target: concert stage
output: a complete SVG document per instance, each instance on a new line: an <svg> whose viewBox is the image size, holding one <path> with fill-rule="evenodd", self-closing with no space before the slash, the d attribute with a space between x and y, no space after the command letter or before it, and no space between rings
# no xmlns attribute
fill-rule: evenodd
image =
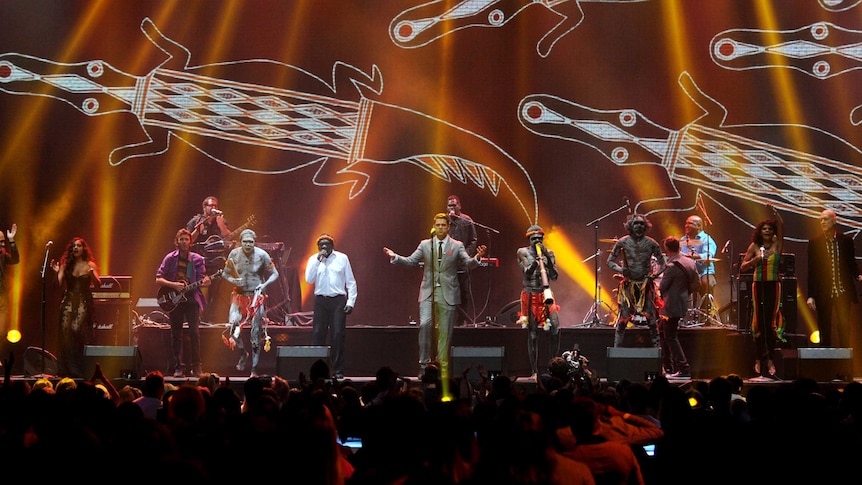
<svg viewBox="0 0 862 485"><path fill-rule="evenodd" d="M387 364L401 375L416 376L418 371L418 326L370 326L361 325L347 327L345 377L374 376L378 368ZM705 380L735 372L746 379L753 374L753 343L750 335L722 326L680 328L680 340L692 367L692 378ZM519 327L455 327L452 345L456 347L493 347L492 356L502 347L501 371L510 377L530 376L530 367L526 350L527 330ZM589 360L589 369L600 378L608 377L607 348L613 346L614 328L609 327L565 327L561 329L561 353L578 345L580 353ZM165 324L143 324L136 329L135 338L142 358L141 373L157 369L167 373L170 355L170 329ZM240 354L229 349L221 340L227 324L201 327L201 350L204 370L226 376L244 375L234 368ZM276 375L277 346L307 346L311 344L311 326L268 326L268 333L271 338L271 351L262 353L258 371L262 374ZM648 329L639 327L628 329L624 343L626 347L649 347ZM540 372L545 370L549 358L546 334L540 332ZM787 374L786 378L795 378L795 369L784 371L779 358L779 373ZM248 348L248 329L244 327L242 335ZM282 376L295 380L295 375Z"/></svg>

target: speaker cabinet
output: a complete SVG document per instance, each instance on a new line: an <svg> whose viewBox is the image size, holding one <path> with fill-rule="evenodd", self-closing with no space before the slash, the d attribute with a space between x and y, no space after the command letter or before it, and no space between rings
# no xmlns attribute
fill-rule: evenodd
<svg viewBox="0 0 862 485"><path fill-rule="evenodd" d="M783 317L785 321L785 334L796 334L798 316L797 301L797 278L781 278L781 309ZM740 274L737 281L738 329L740 333L750 333L751 329L751 313L753 308L751 299L752 291L753 278L752 274Z"/></svg>
<svg viewBox="0 0 862 485"><path fill-rule="evenodd" d="M753 278L752 274L739 274L737 278L737 328L740 333L751 334L751 302L752 284Z"/></svg>
<svg viewBox="0 0 862 485"><path fill-rule="evenodd" d="M779 263L779 278L795 278L796 275L795 270L795 265L796 259L794 253L790 253L782 252L782 254ZM746 253L740 252L738 255L738 263L737 268L741 268ZM752 276L752 271L747 273L740 273L743 275Z"/></svg>
<svg viewBox="0 0 862 485"><path fill-rule="evenodd" d="M278 346L276 356L276 375L291 381L297 381L301 372L309 376L311 367L315 362L322 359L329 366L331 367L330 346Z"/></svg>
<svg viewBox="0 0 862 485"><path fill-rule="evenodd" d="M781 310L785 323L785 334L796 334L798 317L797 300L797 278L781 278Z"/></svg>
<svg viewBox="0 0 862 485"><path fill-rule="evenodd" d="M84 377L89 379L93 374L97 361L101 366L103 373L109 379L139 379L141 374L142 357L137 346L111 346L87 345L84 349L85 362Z"/></svg>
<svg viewBox="0 0 862 485"><path fill-rule="evenodd" d="M853 348L810 347L797 349L798 377L812 379L819 382L827 382L835 380L850 381L853 377Z"/></svg>
<svg viewBox="0 0 862 485"><path fill-rule="evenodd" d="M481 379L478 372L478 366L482 365L490 378L492 378L506 373L505 360L505 347L501 346L478 347L462 346L452 346L450 354L451 363L450 368L450 374L455 375L461 375L464 369L471 367L467 377L470 382L479 382Z"/></svg>
<svg viewBox="0 0 862 485"><path fill-rule="evenodd" d="M607 347L607 380L611 382L626 379L633 382L644 382L652 380L661 373L660 349L656 347Z"/></svg>
<svg viewBox="0 0 862 485"><path fill-rule="evenodd" d="M97 343L110 346L125 345L131 344L130 336L131 318L131 301L94 300L94 322L97 330L96 335Z"/></svg>

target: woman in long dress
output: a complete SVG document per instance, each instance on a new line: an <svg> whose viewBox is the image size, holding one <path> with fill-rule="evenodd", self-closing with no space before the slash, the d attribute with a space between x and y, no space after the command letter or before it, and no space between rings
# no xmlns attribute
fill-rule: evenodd
<svg viewBox="0 0 862 485"><path fill-rule="evenodd" d="M99 287L101 283L97 264L93 259L92 252L84 239L76 236L68 244L59 262L52 260L51 265L57 276L60 287L64 289L59 318L60 332L58 360L59 376L83 378L84 368L84 346L92 340L94 330L93 325L94 306L91 286Z"/></svg>
<svg viewBox="0 0 862 485"><path fill-rule="evenodd" d="M757 225L752 236L752 241L747 250L740 268L740 272L753 272L751 325L756 357L754 368L756 374L766 378L777 379L773 353L778 341L785 341L784 333L785 324L781 310L781 288L780 261L783 247L784 225L783 220L774 206L768 204L767 209L772 213L772 218L762 220Z"/></svg>

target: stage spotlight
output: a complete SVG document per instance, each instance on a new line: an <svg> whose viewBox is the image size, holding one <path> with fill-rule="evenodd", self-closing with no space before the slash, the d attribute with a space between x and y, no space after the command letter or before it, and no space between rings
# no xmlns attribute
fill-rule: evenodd
<svg viewBox="0 0 862 485"><path fill-rule="evenodd" d="M819 330L816 330L810 334L809 339L811 343L818 344L820 343L820 334Z"/></svg>
<svg viewBox="0 0 862 485"><path fill-rule="evenodd" d="M7 336L6 337L8 342L12 343L16 343L20 341L21 339L21 334L19 330L15 329L12 329L7 332Z"/></svg>

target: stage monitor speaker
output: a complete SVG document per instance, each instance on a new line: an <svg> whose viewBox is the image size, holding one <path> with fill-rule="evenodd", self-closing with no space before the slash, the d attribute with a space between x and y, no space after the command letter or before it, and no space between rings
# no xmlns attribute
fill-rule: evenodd
<svg viewBox="0 0 862 485"><path fill-rule="evenodd" d="M853 348L847 348L809 347L811 348L797 348L798 378L805 378L812 379L818 382L827 382L835 380L844 381L849 381L853 379Z"/></svg>
<svg viewBox="0 0 862 485"><path fill-rule="evenodd" d="M607 347L607 381L612 382L627 379L632 382L644 382L651 381L661 373L660 349L656 347Z"/></svg>
<svg viewBox="0 0 862 485"><path fill-rule="evenodd" d="M517 322L521 308L520 307L520 300L515 300L502 307L494 318L494 323L500 326L513 327L521 327Z"/></svg>
<svg viewBox="0 0 862 485"><path fill-rule="evenodd" d="M59 371L57 358L49 351L36 347L31 346L26 348L23 357L24 371L25 377L38 376L57 376Z"/></svg>
<svg viewBox="0 0 862 485"><path fill-rule="evenodd" d="M111 346L87 345L84 349L85 362L84 371L84 378L88 379L94 374L96 362L100 364L103 374L110 379L136 379L140 378L142 362L142 356L137 346Z"/></svg>
<svg viewBox="0 0 862 485"><path fill-rule="evenodd" d="M470 370L467 376L468 380L472 382L477 382L481 381L478 371L478 366L482 365L490 379L506 373L505 358L505 347L501 346L490 346L486 347L472 346L452 346L450 353L451 364L449 372L453 375L461 375L462 371L470 366Z"/></svg>
<svg viewBox="0 0 862 485"><path fill-rule="evenodd" d="M315 362L322 359L329 366L331 367L330 346L278 346L276 354L276 375L286 379L292 383L292 385L298 382L299 374L303 372L307 378L309 376L311 367Z"/></svg>

